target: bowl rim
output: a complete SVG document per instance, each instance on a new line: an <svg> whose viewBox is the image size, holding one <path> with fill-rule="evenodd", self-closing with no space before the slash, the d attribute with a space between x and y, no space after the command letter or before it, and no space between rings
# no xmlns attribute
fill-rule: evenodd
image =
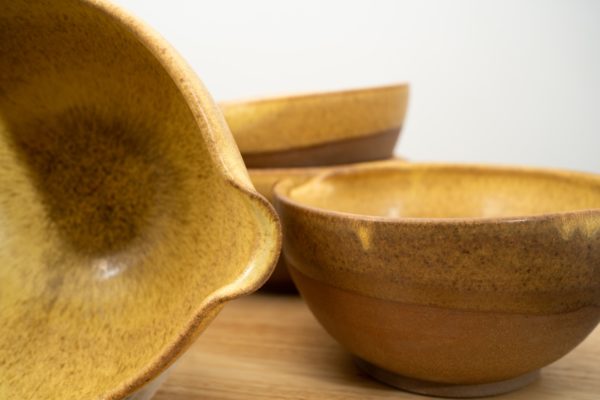
<svg viewBox="0 0 600 400"><path fill-rule="evenodd" d="M409 95L411 86L409 82L405 81L399 81L392 83L368 86L362 86L350 88L318 91L318 90L274 95L260 96L231 100L219 101L219 107L248 107L268 103L289 102L302 101L310 99L360 95L371 93L400 91Z"/></svg>
<svg viewBox="0 0 600 400"><path fill-rule="evenodd" d="M550 168L493 164L468 163L428 162L399 162L395 160L389 160L366 165L352 165L321 173L299 182L290 177L278 181L273 187L273 191L276 207L287 206L309 213L332 219L341 220L398 225L419 225L428 226L451 225L457 226L466 225L509 224L531 222L581 216L600 216L600 207L538 214L522 215L513 215L501 217L442 217L438 218L430 217L392 217L371 215L327 209L303 203L290 197L288 191L303 186L309 186L336 176L358 174L369 171L385 171L422 169L445 170L470 170L482 173L495 172L507 172L513 174L531 174L558 177L565 179L580 179L587 180L600 186L600 175L591 173Z"/></svg>
<svg viewBox="0 0 600 400"><path fill-rule="evenodd" d="M100 394L107 400L120 399L137 392L162 373L188 348L227 301L254 292L266 282L273 270L279 255L282 241L281 225L274 209L268 201L254 189L234 139L219 108L205 87L195 73L179 53L159 34L141 18L134 15L121 6L106 0L80 0L82 6L105 15L122 29L131 33L137 42L146 49L175 85L186 104L203 138L209 155L218 175L252 205L252 210L256 218L257 229L261 234L257 236L257 243L242 273L232 282L215 289L194 309L189 313L189 321L184 320L182 329L177 337L154 356L148 364L142 367L130 378Z"/></svg>
<svg viewBox="0 0 600 400"><path fill-rule="evenodd" d="M349 163L326 165L302 167L279 167L257 168L248 168L248 172L251 178L254 177L279 177L282 179L286 179L281 177L287 175L314 176L334 170L343 169L348 167L376 165L394 161L406 163L410 162L408 159L401 155L394 155L388 159L365 161L353 163Z"/></svg>

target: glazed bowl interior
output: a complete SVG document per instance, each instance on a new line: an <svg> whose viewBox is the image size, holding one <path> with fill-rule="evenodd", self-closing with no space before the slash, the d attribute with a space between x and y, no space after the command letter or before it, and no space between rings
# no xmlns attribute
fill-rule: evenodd
<svg viewBox="0 0 600 400"><path fill-rule="evenodd" d="M161 40L113 7L97 1L64 0L33 2L19 0L4 4L0 12L0 219L0 398L43 399L121 398L145 384L167 367L211 319L222 301L257 288L268 274L277 254L277 222L268 204L253 193L239 155L217 110L209 96Z"/></svg>
<svg viewBox="0 0 600 400"><path fill-rule="evenodd" d="M338 212L392 218L502 218L566 212L600 207L600 188L595 177L572 179L568 173L554 173L524 169L452 165L396 164L387 168L364 168L358 172L349 167L347 174L342 171L316 178L302 186L291 189L288 194L290 199L307 206Z"/></svg>

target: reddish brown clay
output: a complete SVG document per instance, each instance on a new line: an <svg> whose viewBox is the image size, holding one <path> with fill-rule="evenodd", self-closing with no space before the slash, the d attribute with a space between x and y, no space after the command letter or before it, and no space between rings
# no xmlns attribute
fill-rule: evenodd
<svg viewBox="0 0 600 400"><path fill-rule="evenodd" d="M362 137L333 141L291 150L250 153L243 153L243 159L248 168L274 168L324 166L358 162L372 160L382 160L391 157L402 127L396 127L385 131L366 135Z"/></svg>

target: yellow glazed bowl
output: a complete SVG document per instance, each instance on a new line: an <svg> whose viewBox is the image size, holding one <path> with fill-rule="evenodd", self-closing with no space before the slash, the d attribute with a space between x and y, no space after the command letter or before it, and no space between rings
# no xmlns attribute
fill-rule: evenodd
<svg viewBox="0 0 600 400"><path fill-rule="evenodd" d="M278 210L284 229L284 251L286 264L302 296L325 329L359 359L358 364L374 377L401 388L430 395L457 397L476 397L510 391L531 382L542 367L564 356L592 331L600 319L600 176L580 173L507 167L391 163L382 166L352 167L318 176L302 184L282 180L275 188Z"/></svg>
<svg viewBox="0 0 600 400"><path fill-rule="evenodd" d="M309 167L303 168L265 168L249 169L249 174L252 182L257 191L266 198L269 202L274 203L274 196L273 189L276 183L282 180L288 179L292 179L296 182L302 182L322 173L348 168L350 165L342 165L338 166ZM295 291L295 287L285 265L285 257L280 256L274 271L263 288L275 291L287 292ZM354 165L374 165L388 161L373 161ZM400 161L402 158L397 157L396 160Z"/></svg>
<svg viewBox="0 0 600 400"><path fill-rule="evenodd" d="M257 289L267 278L278 255L280 233L277 218L270 204L255 192L222 115L197 78L166 43L142 24L104 1L48 0L37 1L15 0L4 3L0 9L0 399L146 399L155 391L158 376L196 339L226 301Z"/></svg>
<svg viewBox="0 0 600 400"><path fill-rule="evenodd" d="M221 107L248 168L270 168L320 166L386 159L391 157L403 124L407 108L409 91L408 84L386 86L326 93L318 93L266 99L222 103Z"/></svg>

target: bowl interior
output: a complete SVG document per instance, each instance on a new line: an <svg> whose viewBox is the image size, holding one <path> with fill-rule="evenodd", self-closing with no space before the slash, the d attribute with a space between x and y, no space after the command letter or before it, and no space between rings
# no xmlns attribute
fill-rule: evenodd
<svg viewBox="0 0 600 400"><path fill-rule="evenodd" d="M0 11L0 228L0 398L102 398L117 393L124 395L161 371L189 342L209 315L204 313L215 292L255 273L250 267L261 243L259 232L266 223L256 209L256 201L225 179L206 143L207 127L199 124L171 76L130 27L136 23L116 19L111 8L95 2L61 0L37 2L16 0L4 5Z"/></svg>
<svg viewBox="0 0 600 400"><path fill-rule="evenodd" d="M287 194L292 200L305 205L333 211L372 216L396 218L486 218L511 217L563 212L600 207L600 178L592 175L564 173L511 168L470 166L397 164L374 168L348 169L316 178L302 185L290 189Z"/></svg>

